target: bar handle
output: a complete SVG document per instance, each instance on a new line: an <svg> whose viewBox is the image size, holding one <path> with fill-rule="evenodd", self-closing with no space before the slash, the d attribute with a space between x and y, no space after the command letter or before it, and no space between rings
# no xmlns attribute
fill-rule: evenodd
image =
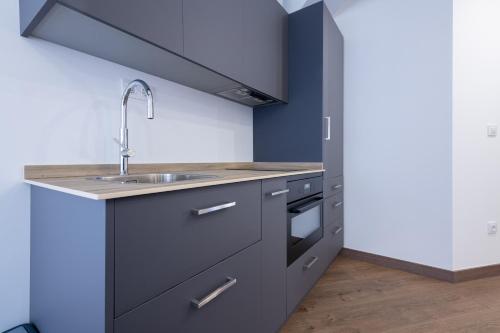
<svg viewBox="0 0 500 333"><path fill-rule="evenodd" d="M319 259L318 257L313 257L308 263L303 266L303 270L305 271L310 269Z"/></svg>
<svg viewBox="0 0 500 333"><path fill-rule="evenodd" d="M215 299L230 288L234 286L237 282L237 278L227 277L227 282L213 291L211 292L200 300L194 298L191 302L192 304L195 308L200 309Z"/></svg>
<svg viewBox="0 0 500 333"><path fill-rule="evenodd" d="M268 194L272 197L288 193L290 192L290 189L286 188L288 189L285 189L273 192L271 192Z"/></svg>
<svg viewBox="0 0 500 333"><path fill-rule="evenodd" d="M336 235L343 231L343 227L338 227L335 231L331 232L335 235Z"/></svg>
<svg viewBox="0 0 500 333"><path fill-rule="evenodd" d="M342 188L344 186L342 184L339 184L332 186L332 190L333 188L334 190Z"/></svg>
<svg viewBox="0 0 500 333"><path fill-rule="evenodd" d="M330 141L331 137L331 117L329 116L325 117L324 117L327 121L327 138L326 136L325 141Z"/></svg>
<svg viewBox="0 0 500 333"><path fill-rule="evenodd" d="M333 205L334 209L335 208L339 207L343 205L343 201L339 201L341 202L335 202Z"/></svg>
<svg viewBox="0 0 500 333"><path fill-rule="evenodd" d="M192 213L195 215L199 216L230 208L236 206L236 202L229 202L227 203L226 203L211 207L199 209L192 209Z"/></svg>
<svg viewBox="0 0 500 333"><path fill-rule="evenodd" d="M319 205L323 200L323 198L314 198L314 199L299 207L292 208L291 211L293 213L303 213L312 208Z"/></svg>

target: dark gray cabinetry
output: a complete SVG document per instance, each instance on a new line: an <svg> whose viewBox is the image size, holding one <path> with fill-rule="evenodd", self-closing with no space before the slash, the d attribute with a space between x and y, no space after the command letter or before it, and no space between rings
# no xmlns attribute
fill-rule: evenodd
<svg viewBox="0 0 500 333"><path fill-rule="evenodd" d="M137 1L127 0L20 0L20 27L22 36L34 36L197 89L224 97L249 106L286 100L287 93L286 68L286 30L287 14L275 0L244 1L240 0L216 0L212 1L192 0ZM246 89L248 94L259 98L242 98L239 89Z"/></svg>
<svg viewBox="0 0 500 333"><path fill-rule="evenodd" d="M226 76L241 80L241 72L243 68L243 47L245 41L243 37L243 0L184 0L183 20L184 24L184 56L202 65L212 69Z"/></svg>
<svg viewBox="0 0 500 333"><path fill-rule="evenodd" d="M235 0L184 0L183 18L184 26L184 56L198 63L268 95L283 101L287 101L286 63L287 55L286 51L287 19L286 11L275 0L257 0L253 1Z"/></svg>
<svg viewBox="0 0 500 333"><path fill-rule="evenodd" d="M115 333L173 332L194 333L203 332L235 332L250 333L261 332L260 328L261 312L260 306L261 298L261 282L260 267L261 248L259 243L249 248L185 282L117 319L115 323ZM192 301L201 300L217 289L225 285L227 289L217 297L199 309Z"/></svg>
<svg viewBox="0 0 500 333"><path fill-rule="evenodd" d="M248 182L199 189L127 198L116 200L115 213L116 224L115 229L115 315L117 316L127 311L232 255L238 251L260 240L261 236L261 205L259 200L261 189L260 182ZM222 204L231 204L235 206L201 215L195 215L194 210L220 206Z"/></svg>
<svg viewBox="0 0 500 333"><path fill-rule="evenodd" d="M286 294L287 232L287 215L286 211L287 199L287 194L282 191L286 189L287 183L285 178L263 181L262 186L262 269L262 282L262 333L272 333L277 332L286 319Z"/></svg>
<svg viewBox="0 0 500 333"><path fill-rule="evenodd" d="M31 224L30 291L30 321L36 324L40 332L61 333L105 333L111 333L113 328L113 249L114 207L113 202L95 201L37 187L31 187Z"/></svg>
<svg viewBox="0 0 500 333"><path fill-rule="evenodd" d="M100 1L78 0L61 0L60 2L65 5L119 29L178 54L182 54L183 46L182 7L182 0L143 0L139 1L129 0L112 0Z"/></svg>
<svg viewBox="0 0 500 333"><path fill-rule="evenodd" d="M254 161L293 162L323 162L325 167L325 186L331 178L343 175L343 161L342 156L343 138L342 129L343 115L343 39L323 1L289 15L288 24L288 40L289 58L288 73L290 98L288 105L275 105L256 108L254 112Z"/></svg>
<svg viewBox="0 0 500 333"><path fill-rule="evenodd" d="M322 241L323 251L326 258L328 262L331 262L339 253L343 247L344 243L343 223L342 220L338 220L331 225L325 227L324 237Z"/></svg>
<svg viewBox="0 0 500 333"><path fill-rule="evenodd" d="M343 75L343 37L328 10L324 7L323 12L323 87L323 114L325 121L326 133L324 134L325 138L323 142L323 160L326 180L343 175L343 84L344 80Z"/></svg>
<svg viewBox="0 0 500 333"><path fill-rule="evenodd" d="M314 285L321 276L330 263L329 259L325 254L324 242L318 242L306 252L291 265L287 268L287 314L289 315L293 313L299 303L302 299Z"/></svg>
<svg viewBox="0 0 500 333"><path fill-rule="evenodd" d="M343 221L343 192L339 192L324 200L324 226L328 226L338 221Z"/></svg>
<svg viewBox="0 0 500 333"><path fill-rule="evenodd" d="M243 49L243 66L242 79L243 83L253 87L258 87L261 92L277 98L283 101L288 101L287 59L288 57L288 15L277 1L261 0L253 0L251 1L243 1L243 37L244 42Z"/></svg>

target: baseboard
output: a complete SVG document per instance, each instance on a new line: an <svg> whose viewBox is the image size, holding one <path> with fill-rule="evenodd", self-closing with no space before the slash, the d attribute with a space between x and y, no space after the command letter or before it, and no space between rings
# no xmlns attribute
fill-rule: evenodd
<svg viewBox="0 0 500 333"><path fill-rule="evenodd" d="M479 279L491 277L500 276L500 264L496 264L498 265L493 265L474 268L470 269L460 270L454 272L454 282L462 282Z"/></svg>
<svg viewBox="0 0 500 333"><path fill-rule="evenodd" d="M342 254L347 257L371 263L385 267L404 271L448 282L454 282L454 272L447 270L410 262L392 258L351 249L344 248Z"/></svg>

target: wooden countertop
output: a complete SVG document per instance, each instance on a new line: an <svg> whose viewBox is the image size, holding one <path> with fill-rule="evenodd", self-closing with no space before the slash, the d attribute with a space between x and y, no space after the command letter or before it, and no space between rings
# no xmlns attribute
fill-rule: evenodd
<svg viewBox="0 0 500 333"><path fill-rule="evenodd" d="M95 176L118 175L118 165L67 165L25 166L25 182L32 185L91 199L96 200L102 200L164 192L241 182L319 172L324 171L321 163L264 163L260 162L248 163L187 163L165 164L129 164L129 174L162 173L179 173L202 174L218 176L215 178L181 181L168 184L124 184L91 179Z"/></svg>

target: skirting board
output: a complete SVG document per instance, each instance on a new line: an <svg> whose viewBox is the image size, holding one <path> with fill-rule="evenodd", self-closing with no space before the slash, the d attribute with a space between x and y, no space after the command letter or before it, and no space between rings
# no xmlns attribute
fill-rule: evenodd
<svg viewBox="0 0 500 333"><path fill-rule="evenodd" d="M341 255L354 259L364 261L385 267L404 271L436 279L453 283L462 282L496 276L500 276L500 265L494 265L455 271L447 270L420 264L410 262L383 256L369 253L351 249L344 248Z"/></svg>

